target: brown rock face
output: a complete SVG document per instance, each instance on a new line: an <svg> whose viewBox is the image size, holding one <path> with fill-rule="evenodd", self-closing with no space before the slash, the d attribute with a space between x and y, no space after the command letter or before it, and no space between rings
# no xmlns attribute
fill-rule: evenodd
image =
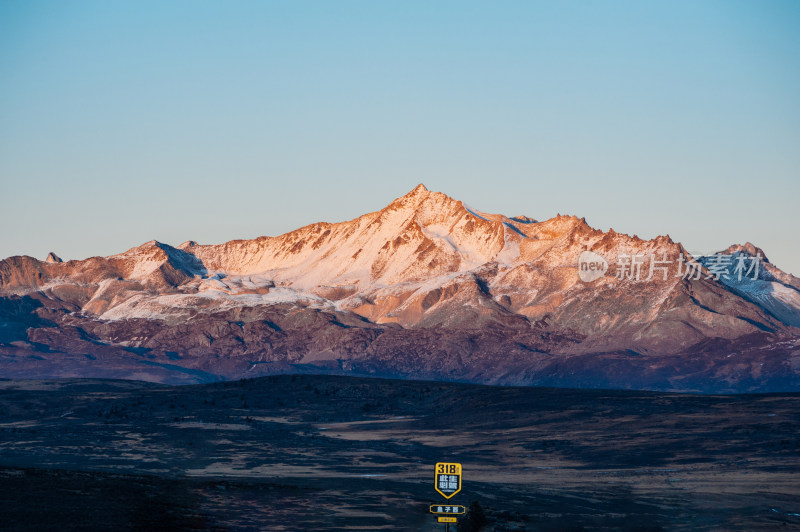
<svg viewBox="0 0 800 532"><path fill-rule="evenodd" d="M280 236L205 245L189 241L176 248L154 240L117 255L64 262L52 253L44 263L30 257L13 257L0 261L0 377L107 376L176 382L233 378L291 371L323 371L514 384L549 384L717 391L800 389L800 281L766 261L762 251L749 243L719 253L752 267L754 257L763 257L759 270L743 278L715 276L719 257L693 258L667 236L651 240L592 229L583 219L564 215L540 222L525 216L508 217L483 213L421 185L382 209L347 222L313 224Z"/></svg>

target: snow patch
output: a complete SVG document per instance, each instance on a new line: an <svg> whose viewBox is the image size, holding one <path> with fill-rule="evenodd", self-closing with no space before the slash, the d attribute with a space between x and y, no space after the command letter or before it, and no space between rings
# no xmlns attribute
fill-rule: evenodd
<svg viewBox="0 0 800 532"><path fill-rule="evenodd" d="M188 316L200 313L217 312L239 307L250 307L288 303L302 303L313 308L333 308L332 304L326 300L317 296L285 287L276 287L263 294L248 293L244 294L231 294L224 291L210 289L194 294L173 294L153 296L142 294L136 294L121 304L114 307L99 316L101 320L113 321L138 318L147 319L163 319L176 316Z"/></svg>

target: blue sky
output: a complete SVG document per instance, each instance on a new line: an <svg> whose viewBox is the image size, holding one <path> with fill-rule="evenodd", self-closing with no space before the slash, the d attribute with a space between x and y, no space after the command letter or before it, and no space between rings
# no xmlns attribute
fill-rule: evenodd
<svg viewBox="0 0 800 532"><path fill-rule="evenodd" d="M42 258L51 250L68 260L115 253L155 238L174 245L190 239L209 243L281 233L315 221L342 221L380 208L421 182L484 211L546 219L560 212L584 216L591 225L650 238L666 232L695 252L715 251L735 242L753 241L781 268L800 276L800 209L800 3L775 1L483 2L458 1L64 2L4 0L0 12L0 258L23 253Z"/></svg>

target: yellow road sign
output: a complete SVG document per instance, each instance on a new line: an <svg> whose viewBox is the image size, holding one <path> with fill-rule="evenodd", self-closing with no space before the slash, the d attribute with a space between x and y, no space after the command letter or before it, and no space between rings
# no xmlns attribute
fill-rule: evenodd
<svg viewBox="0 0 800 532"><path fill-rule="evenodd" d="M460 463L436 463L435 468L435 488L444 498L449 499L461 490L462 476L462 467Z"/></svg>
<svg viewBox="0 0 800 532"><path fill-rule="evenodd" d="M438 505L430 505L430 512L436 514L463 514L466 512L466 508L464 506L456 505L436 504Z"/></svg>
<svg viewBox="0 0 800 532"><path fill-rule="evenodd" d="M438 522L443 523L455 523L457 522L457 518L455 517L438 517Z"/></svg>

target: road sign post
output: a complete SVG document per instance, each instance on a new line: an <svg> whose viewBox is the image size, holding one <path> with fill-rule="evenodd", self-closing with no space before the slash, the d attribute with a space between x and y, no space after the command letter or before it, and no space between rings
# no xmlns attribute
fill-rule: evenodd
<svg viewBox="0 0 800 532"><path fill-rule="evenodd" d="M448 500L460 491L462 486L462 467L460 463L436 463L435 470L434 486L437 492ZM441 504L443 505L432 505L430 508L431 513L437 514L439 523L445 523L445 531L449 532L449 524L458 522L455 515L462 514L467 510L462 506L456 505Z"/></svg>
<svg viewBox="0 0 800 532"><path fill-rule="evenodd" d="M450 528L449 527L450 523L456 523L458 518L454 517L444 517L440 516L439 518L438 516L438 522L441 523L445 523L445 532L449 532Z"/></svg>

